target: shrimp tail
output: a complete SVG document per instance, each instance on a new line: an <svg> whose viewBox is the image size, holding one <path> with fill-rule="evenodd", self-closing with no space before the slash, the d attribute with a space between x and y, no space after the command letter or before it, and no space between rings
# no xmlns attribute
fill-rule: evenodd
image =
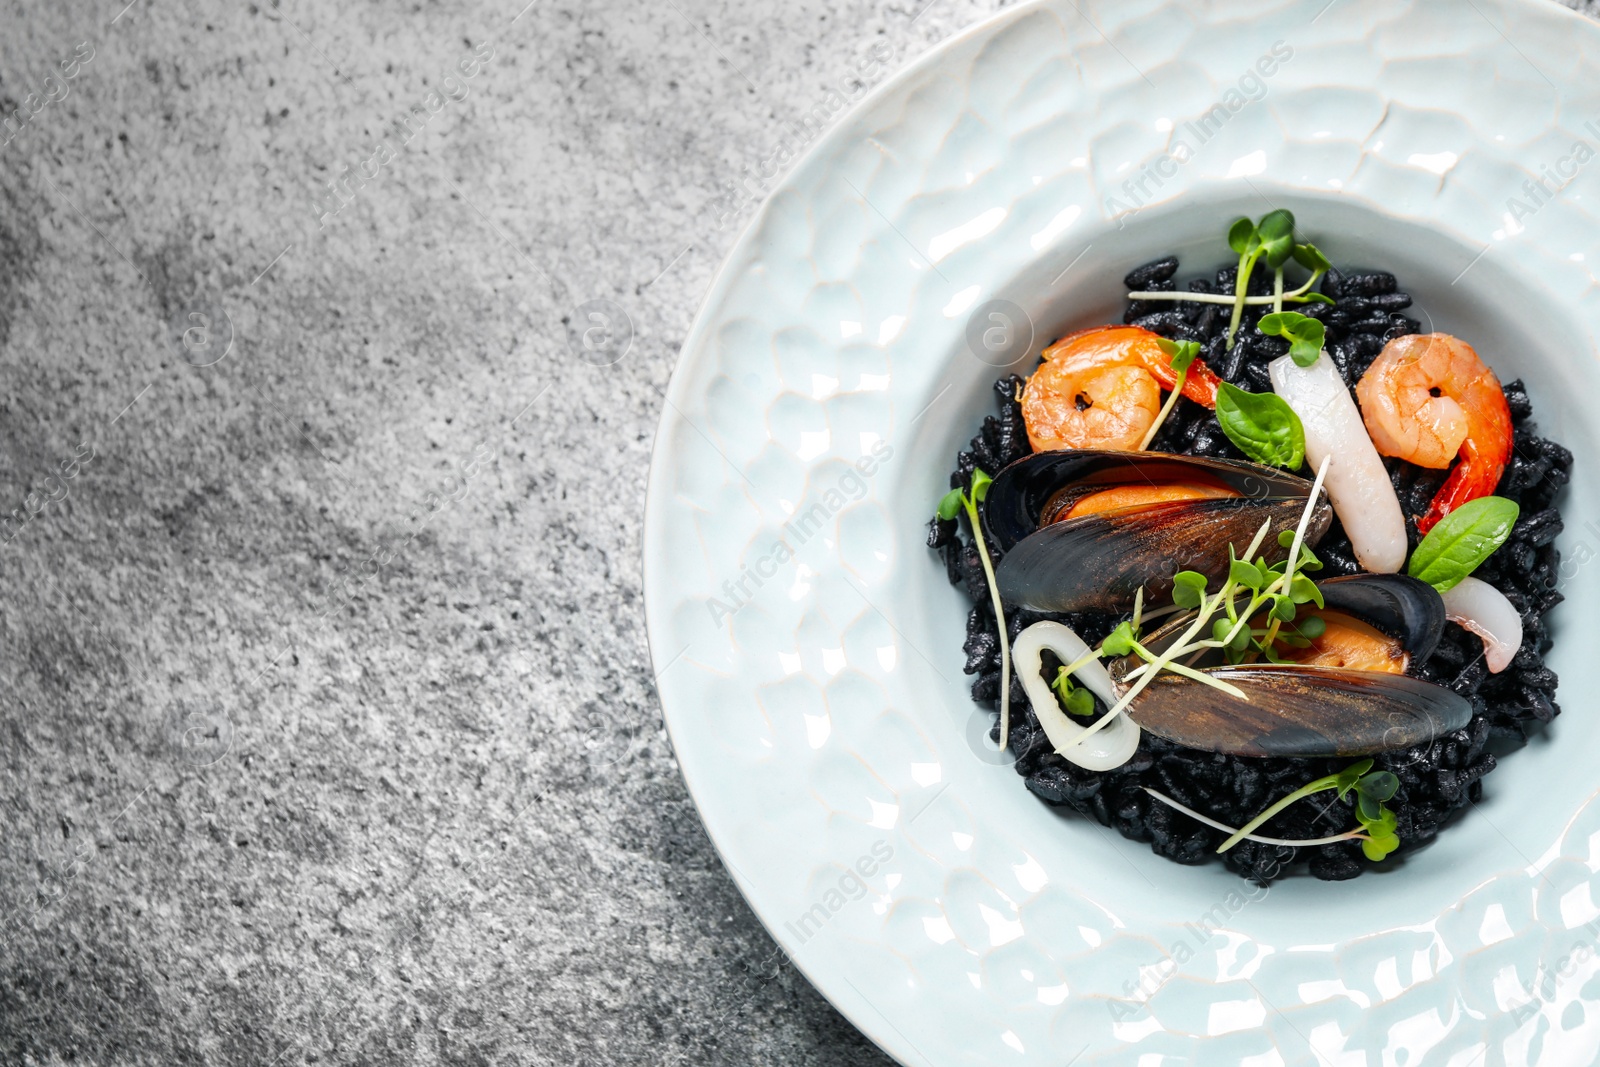
<svg viewBox="0 0 1600 1067"><path fill-rule="evenodd" d="M1496 380L1493 390L1485 390L1477 397L1475 427L1460 449L1458 462L1418 522L1418 534L1425 535L1447 515L1468 502L1494 493L1510 459L1513 448L1513 431L1509 407Z"/></svg>

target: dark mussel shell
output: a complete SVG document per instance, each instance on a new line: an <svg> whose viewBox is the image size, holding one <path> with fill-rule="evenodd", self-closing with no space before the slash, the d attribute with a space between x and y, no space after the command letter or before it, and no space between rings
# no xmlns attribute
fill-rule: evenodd
<svg viewBox="0 0 1600 1067"><path fill-rule="evenodd" d="M1402 574L1359 574L1325 580L1318 583L1327 608L1340 610L1365 619L1380 630L1400 640L1412 663L1419 663L1429 658L1437 647L1447 621L1444 601L1435 588L1418 579Z"/></svg>
<svg viewBox="0 0 1600 1067"><path fill-rule="evenodd" d="M995 574L1003 601L1039 611L1122 611L1130 608L1141 585L1149 602L1167 596L1177 571L1196 570L1216 580L1228 572L1230 543L1242 553L1264 521L1271 518L1274 531L1297 525L1312 483L1282 471L1254 464L1160 453L1095 450L1062 450L1031 454L1004 468L989 488L984 504L985 529L1004 556ZM1238 497L1169 502L1119 509L1039 526L1051 500L1070 488L1100 489L1116 485L1191 481L1197 478L1219 481L1242 494ZM1324 500L1316 507L1307 531L1307 542L1314 547L1327 531L1333 513ZM1272 537L1262 546L1272 559L1287 554Z"/></svg>
<svg viewBox="0 0 1600 1067"><path fill-rule="evenodd" d="M1159 737L1198 750L1253 757L1319 757L1371 755L1424 743L1466 725L1472 717L1472 703L1452 690L1406 675L1315 666L1264 664L1207 666L1202 661L1193 665L1247 693L1248 702L1192 679L1164 672L1135 699L1128 712L1137 724ZM1362 574L1319 582L1327 607L1359 616L1400 641L1414 663L1427 659L1437 644L1445 621L1443 600L1431 586L1407 576ZM1146 647L1159 654L1192 623L1192 614L1171 621L1146 640ZM1124 691L1126 675L1142 661L1129 657L1109 665L1114 683Z"/></svg>
<svg viewBox="0 0 1600 1067"><path fill-rule="evenodd" d="M1468 724L1473 711L1469 701L1452 690L1405 675L1310 666L1253 665L1212 668L1205 673L1241 688L1251 698L1247 702L1199 682L1166 672L1149 684L1127 711L1138 725L1155 735L1193 749L1249 757L1323 757L1372 755L1425 743ZM1112 667L1113 679L1120 681L1119 664Z"/></svg>

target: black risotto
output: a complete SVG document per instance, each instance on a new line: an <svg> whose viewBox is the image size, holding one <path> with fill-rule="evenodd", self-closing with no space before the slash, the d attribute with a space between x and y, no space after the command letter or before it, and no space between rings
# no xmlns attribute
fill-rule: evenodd
<svg viewBox="0 0 1600 1067"><path fill-rule="evenodd" d="M1509 669L1489 674L1479 639L1451 622L1434 654L1412 672L1469 698L1475 712L1467 727L1418 747L1374 756L1375 769L1393 771L1401 785L1393 800L1402 855L1431 841L1450 817L1483 794L1483 779L1496 767L1496 756L1523 742L1532 728L1556 717L1557 676L1542 663L1551 643L1545 617L1563 596L1556 590L1559 556L1553 542L1563 525L1554 501L1570 478L1571 451L1536 433L1528 396L1520 380L1503 385L1514 423L1514 451L1496 493L1519 503L1522 514L1509 539L1475 574L1501 590L1523 616L1524 642ZM1244 758L1195 751L1143 732L1138 752L1126 765L1104 773L1085 770L1055 754L1013 673L1009 749L1028 789L1049 804L1069 806L1174 861L1195 865L1220 857L1229 869L1262 885L1284 875L1304 858L1315 878L1351 879L1370 867L1356 840L1299 848L1243 841L1219 857L1215 850L1227 836L1153 799L1146 785L1227 824L1240 825L1303 783L1349 766L1350 759ZM1389 339L1419 331L1419 323L1402 313L1412 302L1389 272L1330 270L1319 287L1334 303L1305 305L1298 310L1324 322L1327 353L1352 388ZM1230 307L1207 303L1130 301L1123 320L1169 338L1201 343L1201 357L1221 378L1252 392L1269 392L1268 363L1287 352L1288 342L1253 329L1270 305L1246 307L1238 345L1224 353ZM1001 669L998 633L983 569L964 513L953 521L932 520L927 543L945 560L949 579L971 598L964 649L974 700L998 709ZM975 466L993 474L1031 450L1017 396L1023 379L1012 374L994 383L999 408L959 457L949 485L966 490ZM1241 460L1247 458L1225 437L1211 412L1184 398L1150 445L1151 450ZM1349 807L1313 796L1276 816L1262 832L1289 839L1327 837L1355 825ZM1418 543L1416 524L1448 473L1385 459L1407 519L1411 549ZM1010 639L1042 618L1063 621L1094 646L1121 617L1102 613L1051 614L1008 607ZM1359 571L1338 518L1317 550L1326 577ZM1178 260L1168 256L1135 269L1123 281L1131 291L1174 291ZM1188 282L1187 291L1233 294L1236 266ZM1271 272L1257 271L1248 286L1252 296L1271 293ZM998 741L998 714L990 740Z"/></svg>

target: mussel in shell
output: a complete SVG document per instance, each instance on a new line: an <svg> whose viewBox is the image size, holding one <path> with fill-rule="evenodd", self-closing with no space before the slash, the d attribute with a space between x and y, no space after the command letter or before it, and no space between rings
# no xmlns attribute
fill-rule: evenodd
<svg viewBox="0 0 1600 1067"><path fill-rule="evenodd" d="M1358 649L1361 631L1348 627L1326 642L1312 641L1306 662L1289 664L1259 663L1231 665L1200 660L1188 665L1247 693L1246 701L1193 679L1162 671L1134 700L1127 712L1143 730L1186 747L1238 756L1267 757L1334 757L1371 755L1424 743L1467 724L1473 712L1469 701L1453 691L1404 673L1411 663L1424 661L1437 643L1445 621L1443 601L1430 585L1402 575L1359 575L1320 582L1326 608L1316 614L1354 618L1377 635L1369 649ZM1192 622L1192 615L1175 619L1150 636L1145 646L1156 652L1170 645ZM1129 657L1110 664L1110 672L1121 693L1127 690L1129 673L1143 661ZM1392 663L1379 669L1359 669L1345 664Z"/></svg>
<svg viewBox="0 0 1600 1067"><path fill-rule="evenodd" d="M1242 555L1264 522L1271 519L1273 532L1296 527L1305 509L1312 483L1282 471L1250 463L1156 453L1083 449L1035 453L1010 464L993 480L984 503L984 521L991 540L1005 555L995 572L1002 600L1035 610L1120 612L1130 608L1141 585L1149 603L1170 593L1174 573L1189 569L1217 579L1228 573L1230 544ZM1333 511L1321 501L1313 511L1305 540L1314 547L1328 530ZM1272 536L1261 547L1269 559L1286 554Z"/></svg>

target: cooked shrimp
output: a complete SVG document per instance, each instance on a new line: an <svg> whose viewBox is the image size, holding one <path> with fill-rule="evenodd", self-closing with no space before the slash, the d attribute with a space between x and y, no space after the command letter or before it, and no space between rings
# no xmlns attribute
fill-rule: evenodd
<svg viewBox="0 0 1600 1067"><path fill-rule="evenodd" d="M1418 523L1419 532L1426 533L1441 519L1468 501L1494 493L1509 458L1513 441L1510 412L1500 382L1468 343L1447 334L1404 335L1389 341L1356 386L1367 431L1380 453L1433 469L1447 469L1458 455L1460 460Z"/></svg>
<svg viewBox="0 0 1600 1067"><path fill-rule="evenodd" d="M1161 411L1161 388L1171 389L1178 381L1168 356L1159 346L1157 334L1133 326L1101 326L1070 334L1043 351L1044 362L1026 384L1022 398L1022 409L1031 445L1037 451L1066 448L1097 448L1137 450ZM1182 395L1214 409L1218 378L1198 360L1190 366Z"/></svg>

